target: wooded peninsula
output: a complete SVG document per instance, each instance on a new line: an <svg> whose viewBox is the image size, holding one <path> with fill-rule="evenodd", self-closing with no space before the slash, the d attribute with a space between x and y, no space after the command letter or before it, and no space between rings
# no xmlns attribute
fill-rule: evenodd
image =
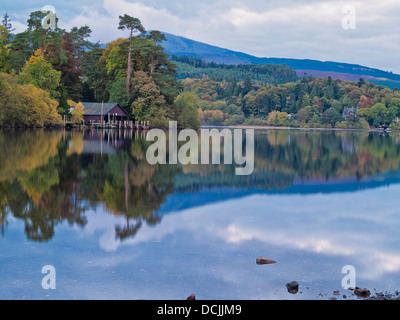
<svg viewBox="0 0 400 320"><path fill-rule="evenodd" d="M121 37L104 45L89 41L92 32L89 26L74 27L69 31L58 28L46 28L41 25L47 13L40 11L30 13L25 32L14 34L9 16L5 13L0 30L0 127L63 127L65 119L74 124L82 123L85 111L82 102L117 103L129 113L132 120L149 122L152 127L166 128L171 120L177 121L179 128L198 128L202 125L219 126L252 125L284 127L356 129L386 128L400 129L400 91L362 80L356 81L335 80L331 78L298 77L293 69L285 65L238 65L220 64L186 56L169 56L162 45L166 38L159 30L147 31L139 19L126 15L119 17L119 25L114 26L121 31Z"/></svg>

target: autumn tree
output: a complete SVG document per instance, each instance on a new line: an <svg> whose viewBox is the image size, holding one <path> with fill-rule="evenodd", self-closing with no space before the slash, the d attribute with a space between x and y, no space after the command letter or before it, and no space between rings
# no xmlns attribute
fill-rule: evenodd
<svg viewBox="0 0 400 320"><path fill-rule="evenodd" d="M150 126L161 127L167 127L168 120L171 120L171 110L167 105L165 99L151 77L145 71L136 71L132 80L132 94L134 98L132 105L132 115L138 120L150 121Z"/></svg>
<svg viewBox="0 0 400 320"><path fill-rule="evenodd" d="M79 67L79 60L75 54L76 48L75 48L71 33L65 33L62 37L61 47L64 52L64 60L59 62L60 63L55 69L61 72L60 83L64 85L68 92L68 98L78 101L81 100L81 91L82 87L81 76L83 76L83 72Z"/></svg>
<svg viewBox="0 0 400 320"><path fill-rule="evenodd" d="M306 106L298 111L296 115L296 119L300 122L305 122L305 123L311 119L314 115L319 113L319 111L318 107L314 106Z"/></svg>
<svg viewBox="0 0 400 320"><path fill-rule="evenodd" d="M71 121L74 123L80 123L83 121L84 107L82 103L81 102L75 103L74 101L70 100L68 100L68 105L74 109L71 112Z"/></svg>
<svg viewBox="0 0 400 320"><path fill-rule="evenodd" d="M39 127L60 125L62 121L60 116L57 112L57 108L58 102L50 97L49 92L43 90L31 84L19 84L14 76L2 74L0 72L0 126L18 126Z"/></svg>
<svg viewBox="0 0 400 320"><path fill-rule="evenodd" d="M58 102L50 97L50 93L39 88L31 84L19 86L19 90L21 99L24 106L25 104L29 116L26 124L29 126L41 127L45 126L60 125L61 123L61 117L57 111Z"/></svg>
<svg viewBox="0 0 400 320"><path fill-rule="evenodd" d="M0 72L8 72L10 68L10 64L8 58L8 50L7 48L8 44L9 34L6 27L2 26L0 26Z"/></svg>
<svg viewBox="0 0 400 320"><path fill-rule="evenodd" d="M201 124L197 108L194 102L199 98L194 93L184 92L179 95L176 99L172 107L173 115L174 118L177 122L178 128L187 128L198 129Z"/></svg>
<svg viewBox="0 0 400 320"><path fill-rule="evenodd" d="M267 124L271 126L288 126L289 124L289 116L286 112L272 111L268 114L268 117Z"/></svg>
<svg viewBox="0 0 400 320"><path fill-rule="evenodd" d="M374 100L364 95L361 95L358 105L358 108L371 108L374 104Z"/></svg>

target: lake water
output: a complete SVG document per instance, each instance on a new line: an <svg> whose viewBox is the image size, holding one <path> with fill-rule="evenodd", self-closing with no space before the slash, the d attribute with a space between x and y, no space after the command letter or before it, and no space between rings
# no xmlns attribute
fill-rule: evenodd
<svg viewBox="0 0 400 320"><path fill-rule="evenodd" d="M125 131L4 131L0 132L0 228L0 299L122 299L183 300L194 292L198 300L317 299L358 299L350 290L342 289L342 267L354 266L356 286L374 291L394 292L400 288L400 171L400 136L395 133L386 134L365 132L257 130L255 137L255 170L251 176L235 176L234 165L149 165L145 156L149 143L145 139L145 134ZM46 264L54 267L56 289L42 288L42 279L48 275L41 270ZM298 294L290 294L285 285L292 281L299 282ZM275 260L276 264L256 265L258 255ZM341 295L333 295L334 290L339 290Z"/></svg>

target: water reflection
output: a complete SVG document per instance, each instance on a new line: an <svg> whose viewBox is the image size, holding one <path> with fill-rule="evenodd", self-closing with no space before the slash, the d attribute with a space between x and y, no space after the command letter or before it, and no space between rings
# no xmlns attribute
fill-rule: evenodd
<svg viewBox="0 0 400 320"><path fill-rule="evenodd" d="M0 132L0 146L3 151L0 155L0 219L3 245L0 254L2 258L12 256L18 265L25 266L37 263L27 248L27 243L44 261L55 259L67 279L82 279L82 283L91 282L91 289L76 285L75 290L64 295L75 298L116 298L155 299L184 298L196 289L206 299L258 299L289 298L284 285L291 280L300 281L303 297L309 297L303 286L340 289L342 265L352 264L357 267L359 277L366 281L379 281L388 288L398 285L394 280L400 268L397 201L400 188L400 135L393 133L382 135L378 133L326 131L287 131L283 130L255 131L255 170L251 176L235 176L235 165L149 165L144 157L149 144L145 139L145 133L113 130L109 131L4 131ZM260 255L277 260L278 264L264 269L255 265L255 258ZM2 273L17 266L3 258ZM2 282L9 289L17 282L11 278ZM19 297L28 289L17 287L14 296ZM8 298L14 295L0 290L0 297ZM124 284L133 282L135 291ZM110 291L100 295L101 287ZM69 266L72 260L78 271ZM263 291L265 287L274 288L267 292ZM118 278L109 275L119 272Z"/></svg>
<svg viewBox="0 0 400 320"><path fill-rule="evenodd" d="M0 155L0 206L2 235L6 233L7 215L24 220L27 239L38 241L49 241L54 235L54 228L60 221L67 220L70 225L86 226L85 212L91 208L96 208L99 203L115 216L124 216L126 223L115 227L115 236L121 240L135 236L144 223L151 225L160 224L161 216L167 212L258 193L298 193L335 192L373 188L400 182L398 171L400 159L399 135L394 134L388 135L360 132L298 132L277 130L257 132L255 142L255 172L249 176L235 176L234 166L220 165L149 165L144 157L149 144L145 139L145 133L121 130L57 131L0 131L0 148L5 151ZM206 194L198 192L207 189L220 191ZM166 202L168 195L173 196Z"/></svg>

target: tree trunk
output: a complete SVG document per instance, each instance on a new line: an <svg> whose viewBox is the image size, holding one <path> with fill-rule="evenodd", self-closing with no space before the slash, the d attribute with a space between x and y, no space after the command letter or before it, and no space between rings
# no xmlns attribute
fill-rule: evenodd
<svg viewBox="0 0 400 320"><path fill-rule="evenodd" d="M44 59L44 55L45 47L43 42L42 40L41 47L41 59Z"/></svg>
<svg viewBox="0 0 400 320"><path fill-rule="evenodd" d="M39 78L43 77L42 76L43 65L44 57L44 51L45 49L43 41L42 40L41 47L41 62L40 60L41 67L39 73Z"/></svg>
<svg viewBox="0 0 400 320"><path fill-rule="evenodd" d="M133 33L133 29L132 27L130 31L129 46L128 58L127 75L127 82L126 87L128 96L130 93L130 81L132 69L131 60L131 50Z"/></svg>
<svg viewBox="0 0 400 320"><path fill-rule="evenodd" d="M154 58L155 50L153 46L152 53L151 65L151 69L150 73L152 74L154 71ZM156 40L154 43L154 46L158 45L157 44Z"/></svg>
<svg viewBox="0 0 400 320"><path fill-rule="evenodd" d="M128 96L130 93L130 86L131 70L131 47L129 47L128 59L127 76L127 81L126 86Z"/></svg>

